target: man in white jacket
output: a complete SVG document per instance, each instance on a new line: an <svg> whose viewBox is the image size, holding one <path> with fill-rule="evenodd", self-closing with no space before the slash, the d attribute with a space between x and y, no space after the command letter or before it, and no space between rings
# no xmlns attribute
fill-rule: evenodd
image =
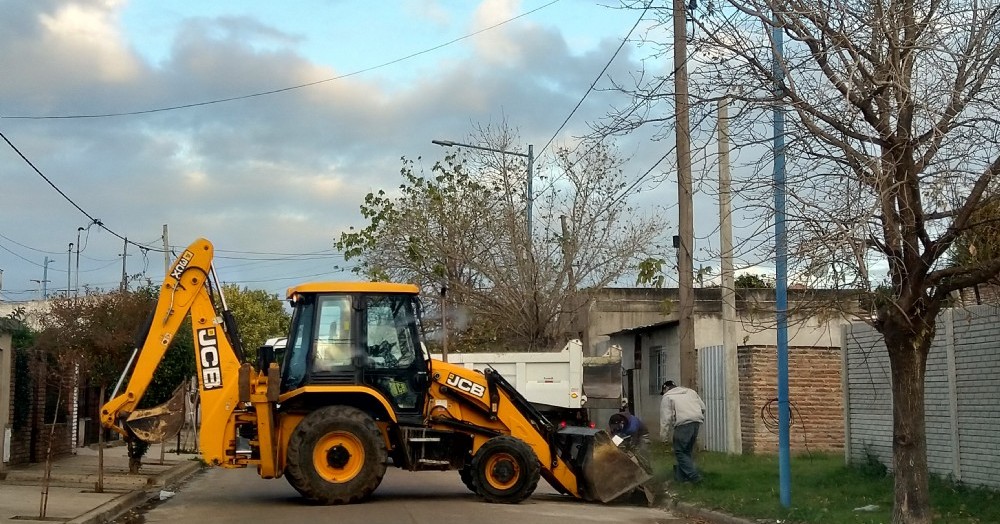
<svg viewBox="0 0 1000 524"><path fill-rule="evenodd" d="M660 421L660 436L663 441L668 441L672 432L672 442L677 464L675 471L675 480L683 482L699 482L702 478L694 463L693 452L700 427L705 418L705 403L694 390L676 385L673 381L667 380L661 388Z"/></svg>

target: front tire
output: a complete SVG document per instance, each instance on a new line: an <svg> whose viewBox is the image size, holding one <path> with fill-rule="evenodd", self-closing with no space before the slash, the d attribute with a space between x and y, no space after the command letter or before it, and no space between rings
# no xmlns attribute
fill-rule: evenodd
<svg viewBox="0 0 1000 524"><path fill-rule="evenodd" d="M474 493L478 492L474 483L473 476L473 471L471 465L466 465L459 470L460 478L465 486Z"/></svg>
<svg viewBox="0 0 1000 524"><path fill-rule="evenodd" d="M368 498L381 482L386 469L387 453L379 431L371 417L356 408L345 406L329 406L310 413L294 429L289 440L285 473L290 484L307 499L322 504L342 504L359 502Z"/></svg>
<svg viewBox="0 0 1000 524"><path fill-rule="evenodd" d="M508 436L499 436L491 439L481 446L472 460L472 480L477 494L490 503L518 503L529 497L535 491L540 475L540 464L531 447L519 439Z"/></svg>

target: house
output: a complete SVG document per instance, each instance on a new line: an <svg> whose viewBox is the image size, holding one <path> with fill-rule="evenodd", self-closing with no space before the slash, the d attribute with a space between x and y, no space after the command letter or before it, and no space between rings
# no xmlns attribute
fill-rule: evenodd
<svg viewBox="0 0 1000 524"><path fill-rule="evenodd" d="M724 375L722 296L720 288L695 289L694 336L699 368L698 388L709 409L701 437L707 449L737 452L777 451L777 393L776 320L773 289L737 290L734 325L738 384L729 384ZM860 313L857 293L834 290L796 290L788 290L789 385L793 427L791 446L793 450L843 450L844 431L841 374L841 329ZM655 434L659 424L660 385L667 379L679 382L680 353L678 347L677 289L609 289L598 292L577 320L586 351L594 355L615 344L622 348L623 381L631 410L645 420Z"/></svg>

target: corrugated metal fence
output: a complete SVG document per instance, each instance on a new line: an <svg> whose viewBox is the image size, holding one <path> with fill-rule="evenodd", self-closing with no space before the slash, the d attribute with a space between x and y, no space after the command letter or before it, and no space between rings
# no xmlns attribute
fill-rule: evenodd
<svg viewBox="0 0 1000 524"><path fill-rule="evenodd" d="M706 420L700 436L704 448L711 451L727 452L726 394L725 373L725 346L712 346L699 349L698 354L699 378L699 393L706 405Z"/></svg>

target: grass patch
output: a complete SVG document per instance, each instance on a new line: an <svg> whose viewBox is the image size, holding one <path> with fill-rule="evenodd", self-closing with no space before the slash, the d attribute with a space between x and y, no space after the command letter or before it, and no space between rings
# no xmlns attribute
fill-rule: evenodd
<svg viewBox="0 0 1000 524"><path fill-rule="evenodd" d="M777 455L746 455L740 456L709 452L699 452L695 461L705 477L699 485L671 482L668 490L676 495L679 500L744 518L788 523L861 524L887 523L891 522L893 479L881 469L869 466L847 467L842 454L795 455L791 459L791 508L785 508L780 503L778 460ZM934 477L930 482L931 500L935 523L975 524L1000 522L1000 492L965 486ZM652 449L651 455L658 478L670 480L674 460L669 445L657 444ZM878 506L874 511L855 511L855 507Z"/></svg>

